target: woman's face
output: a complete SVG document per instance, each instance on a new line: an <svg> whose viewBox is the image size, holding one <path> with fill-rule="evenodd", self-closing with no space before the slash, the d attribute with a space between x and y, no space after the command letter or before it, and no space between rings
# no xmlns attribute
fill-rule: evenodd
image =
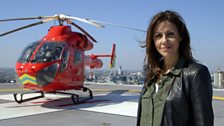
<svg viewBox="0 0 224 126"><path fill-rule="evenodd" d="M153 33L153 38L155 46L158 52L166 59L175 58L179 57L179 46L181 39L180 35L179 34L176 26L168 21L163 21L155 26Z"/></svg>

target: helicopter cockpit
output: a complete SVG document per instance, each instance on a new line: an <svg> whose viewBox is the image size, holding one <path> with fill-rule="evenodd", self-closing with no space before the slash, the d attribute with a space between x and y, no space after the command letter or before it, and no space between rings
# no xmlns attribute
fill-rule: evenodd
<svg viewBox="0 0 224 126"><path fill-rule="evenodd" d="M35 61L33 62L50 62L55 61L60 59L60 57L62 50L64 46L64 44L63 43L49 42L45 42L39 49L36 54L33 60Z"/></svg>
<svg viewBox="0 0 224 126"><path fill-rule="evenodd" d="M31 56L32 56L34 51L38 46L41 42L42 41L37 41L28 45L23 51L19 59L18 58L18 62L35 62L37 63L50 62L54 61L59 60L63 49L65 45L64 43L54 42L46 42L41 45L35 55L33 59L31 61Z"/></svg>

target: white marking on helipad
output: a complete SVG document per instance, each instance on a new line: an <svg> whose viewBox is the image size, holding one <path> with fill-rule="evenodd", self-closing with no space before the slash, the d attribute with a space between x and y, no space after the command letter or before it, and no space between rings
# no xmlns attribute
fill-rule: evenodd
<svg viewBox="0 0 224 126"><path fill-rule="evenodd" d="M94 96L94 98L84 103L76 105L73 105L71 100L70 97L58 95L51 94L47 94L46 97L27 102L25 102L21 104L15 103L17 102L4 103L0 104L0 120L13 118L27 116L46 113L65 110L70 109L74 109L90 111L97 112L112 114L136 117L137 113L137 102L138 96L130 95L110 94L111 95L103 94ZM0 95L0 99L14 101L13 95L12 94L9 94L5 95ZM60 100L55 100L58 99Z"/></svg>
<svg viewBox="0 0 224 126"><path fill-rule="evenodd" d="M137 103L133 102L124 102L117 104L105 105L107 106L94 107L81 109L81 110L85 110L90 111L99 112L111 114L122 115L127 116L131 116L136 117L137 113Z"/></svg>
<svg viewBox="0 0 224 126"><path fill-rule="evenodd" d="M37 114L46 113L50 112L59 111L59 109L52 109L41 107L41 105L37 105L32 103L33 102L25 102L21 104L17 104L16 102L11 102L9 103L0 104L0 109L1 113L0 115L0 119L6 119L19 117L33 115ZM0 99L7 100L13 100L11 101L15 100L13 99L13 95L11 94L9 95L0 95Z"/></svg>

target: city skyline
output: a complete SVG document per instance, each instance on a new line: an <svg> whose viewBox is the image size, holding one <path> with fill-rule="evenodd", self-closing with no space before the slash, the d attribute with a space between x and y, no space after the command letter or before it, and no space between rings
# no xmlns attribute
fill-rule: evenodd
<svg viewBox="0 0 224 126"><path fill-rule="evenodd" d="M224 45L222 39L224 24L224 15L221 13L224 11L223 4L224 6L224 1L218 0L214 2L206 0L202 2L190 0L188 1L181 1L175 0L171 2L169 1L155 1L151 0L145 1L131 1L125 0L121 1L117 0L109 1L103 1L71 0L64 2L46 1L42 0L36 1L22 0L18 1L6 0L0 6L1 14L0 19L23 17L48 16L61 13L79 17L119 24L146 30L151 17L156 13L160 11L169 9L179 12L183 17L189 30L191 37L191 44L193 55L198 61L208 66L209 70L212 71L219 69L224 70L224 57L222 53ZM111 52L112 44L116 43L117 47L116 54L117 52L116 69L120 64L124 70L142 70L145 52L145 49L139 46L139 41L145 41L145 34L146 33L107 25L104 29L99 29L87 24L80 22L74 21L90 33L98 42L93 46L95 46L93 50L86 52L86 54L107 54ZM55 23L51 22L45 24L26 29L0 38L0 56L1 60L0 64L0 68L14 68L17 59L25 46L31 42L41 39L46 34L48 29ZM2 33L27 24L37 22L38 20L32 21L17 21L0 23L0 33ZM109 59L103 59L104 63L103 69L108 69ZM72 27L73 31L77 31L78 30Z"/></svg>

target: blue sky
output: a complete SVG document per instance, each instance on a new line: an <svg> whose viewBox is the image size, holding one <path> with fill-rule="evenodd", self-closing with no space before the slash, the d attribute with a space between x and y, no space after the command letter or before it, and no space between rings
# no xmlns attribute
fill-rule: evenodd
<svg viewBox="0 0 224 126"><path fill-rule="evenodd" d="M124 25L146 30L152 16L158 12L169 9L179 12L185 20L191 36L191 45L194 57L200 62L208 66L211 71L219 69L224 70L224 57L223 52L224 43L223 39L224 33L224 6L224 0L217 0L213 1L209 0L198 1L192 0L183 1L179 0L166 1L162 0L88 0L65 0L61 1L57 0L2 0L0 6L0 13L1 11L0 19L23 17L48 16L61 13L78 17ZM142 69L143 62L145 53L145 49L140 47L138 41L145 41L145 33L121 28L107 25L106 28L100 29L81 22L74 21L90 33L98 42L91 51L86 52L86 54L96 53L97 54L106 54L111 52L112 43L116 43L117 47L117 56L116 65L121 65L123 69L127 69L131 70ZM0 68L5 67L14 68L17 59L24 47L29 43L40 39L46 34L49 27L55 23L53 21L45 24L26 29L0 38L0 56L1 60L0 64ZM0 33L2 33L17 27L31 23L37 22L39 20L34 20L32 21L20 21L0 23ZM108 59L104 59L104 69L108 69ZM74 32L77 29L73 28Z"/></svg>

